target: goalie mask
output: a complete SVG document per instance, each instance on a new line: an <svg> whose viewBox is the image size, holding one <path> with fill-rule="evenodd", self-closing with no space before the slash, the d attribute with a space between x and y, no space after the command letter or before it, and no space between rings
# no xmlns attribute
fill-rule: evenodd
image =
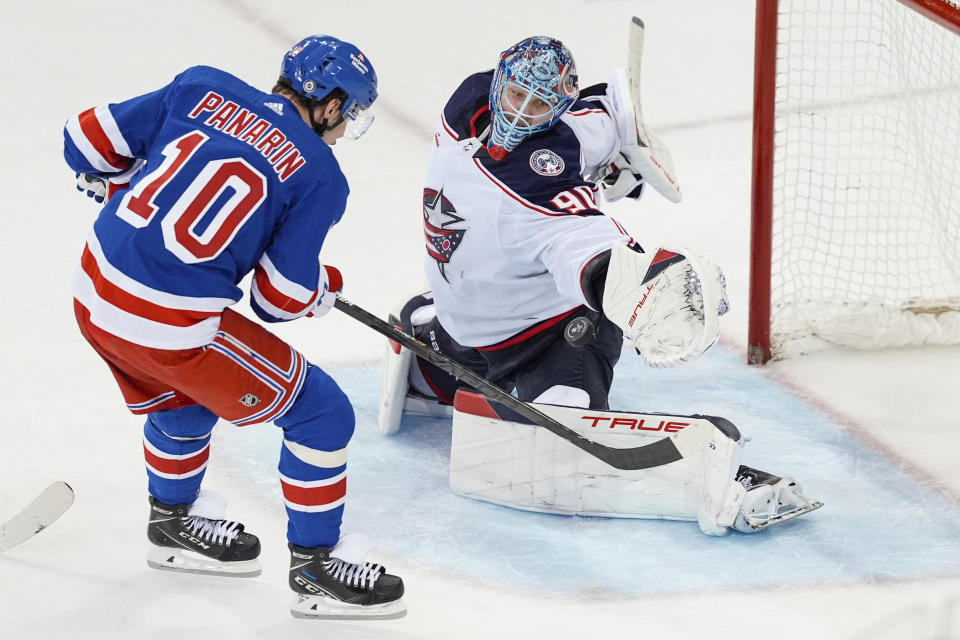
<svg viewBox="0 0 960 640"><path fill-rule="evenodd" d="M578 97L579 93L575 64L571 53L559 40L542 36L527 38L501 53L499 64L496 68L490 90L491 132L488 151L495 160L502 160L527 137L547 130L554 125Z"/></svg>

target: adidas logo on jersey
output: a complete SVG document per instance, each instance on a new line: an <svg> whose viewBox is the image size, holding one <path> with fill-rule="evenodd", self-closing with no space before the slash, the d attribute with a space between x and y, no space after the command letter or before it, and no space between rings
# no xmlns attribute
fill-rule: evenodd
<svg viewBox="0 0 960 640"><path fill-rule="evenodd" d="M274 102L270 102L268 103L264 103L266 107L270 109L279 115L283 115L283 107L282 103Z"/></svg>

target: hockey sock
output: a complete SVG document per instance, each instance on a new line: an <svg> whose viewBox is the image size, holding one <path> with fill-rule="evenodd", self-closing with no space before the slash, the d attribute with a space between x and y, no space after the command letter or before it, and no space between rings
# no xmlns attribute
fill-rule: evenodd
<svg viewBox="0 0 960 640"><path fill-rule="evenodd" d="M288 519L288 540L296 545L310 548L320 546L333 547L339 539L346 492L346 463L332 468L309 464L292 452L292 448L297 449L298 453L307 458L316 458L316 454L326 454L332 457L346 457L346 450L339 452L328 452L311 449L285 439L279 465L281 482Z"/></svg>
<svg viewBox="0 0 960 640"><path fill-rule="evenodd" d="M209 456L211 430L217 419L215 415L199 405L149 414L144 427L144 448L149 494L161 502L170 505L181 504L192 504L198 495Z"/></svg>
<svg viewBox="0 0 960 640"><path fill-rule="evenodd" d="M288 519L288 541L301 547L334 546L339 539L346 492L346 447L353 432L355 420L353 410L346 396L329 376L317 367L311 365L301 395L283 417L274 422L284 430L284 440L278 466Z"/></svg>

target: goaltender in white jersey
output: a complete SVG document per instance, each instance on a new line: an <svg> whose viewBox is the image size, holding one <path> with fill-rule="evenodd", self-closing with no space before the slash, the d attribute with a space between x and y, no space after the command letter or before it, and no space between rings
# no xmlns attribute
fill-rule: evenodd
<svg viewBox="0 0 960 640"><path fill-rule="evenodd" d="M598 187L582 178L597 173L615 160L621 144L612 122L603 110L582 100L561 116L560 123L514 156L499 162L492 159L470 123L476 111L470 103L487 95L493 73L471 75L455 94L440 121L424 190L425 269L443 328L461 345L490 346L511 338L532 326L588 304L580 282L583 266L616 243L631 243L629 235L614 219L601 214L597 208Z"/></svg>
<svg viewBox="0 0 960 640"><path fill-rule="evenodd" d="M749 533L816 508L792 479L778 477L739 464L744 442L737 428L722 418L610 413L608 395L625 337L652 366L670 366L698 357L718 339L718 318L727 308L724 279L718 267L689 250L657 247L646 251L619 223L599 210L600 189L607 199L639 198L647 181L674 202L681 198L668 153L647 134L624 72L615 72L609 83L580 90L572 55L561 42L547 37L530 37L503 52L496 69L471 75L456 90L441 111L423 197L426 273L432 291L405 300L392 322L440 352L591 439L614 447L635 447L699 428L710 434L701 453L643 470L618 470L459 384L454 378L393 343L388 352L379 426L386 433L397 431L404 408L453 406L450 486L463 495L524 509L556 513L697 520L705 534L723 534L729 526Z"/></svg>

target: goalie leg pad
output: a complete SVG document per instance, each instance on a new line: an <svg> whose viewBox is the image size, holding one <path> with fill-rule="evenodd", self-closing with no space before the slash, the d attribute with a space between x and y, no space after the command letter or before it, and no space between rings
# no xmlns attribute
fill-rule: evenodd
<svg viewBox="0 0 960 640"><path fill-rule="evenodd" d="M383 382L378 417L378 427L385 436L399 431L403 414L407 412L431 416L446 417L450 415L449 407L441 404L430 390L418 367L416 356L407 348L389 339L384 351L383 370ZM416 337L417 328L427 324L435 318L430 291L406 298L396 313L389 316L390 322L399 329Z"/></svg>
<svg viewBox="0 0 960 640"><path fill-rule="evenodd" d="M707 429L714 449L707 448L701 439L698 450L674 462L649 469L626 471L615 469L543 428L517 420L500 418L480 394L460 390L455 401L449 477L452 490L464 496L523 510L571 515L706 521L707 533L720 533L735 517L739 504L725 510L723 499L738 463L740 435L733 425L709 416L675 416L604 411L551 405L533 406L591 440L613 447L633 447L645 445L668 436L678 438ZM718 491L703 489L708 482L718 486ZM704 461L707 450L711 453L709 463Z"/></svg>
<svg viewBox="0 0 960 640"><path fill-rule="evenodd" d="M386 435L392 434L399 430L404 404L409 388L409 372L414 359L411 350L389 340L384 352L383 379L378 418L378 425L382 433Z"/></svg>
<svg viewBox="0 0 960 640"><path fill-rule="evenodd" d="M743 438L736 441L726 437L715 437L706 447L700 459L702 467L701 499L698 504L697 520L702 532L708 535L720 536L725 535L740 511L746 491L743 485L733 479L741 457L744 445Z"/></svg>

